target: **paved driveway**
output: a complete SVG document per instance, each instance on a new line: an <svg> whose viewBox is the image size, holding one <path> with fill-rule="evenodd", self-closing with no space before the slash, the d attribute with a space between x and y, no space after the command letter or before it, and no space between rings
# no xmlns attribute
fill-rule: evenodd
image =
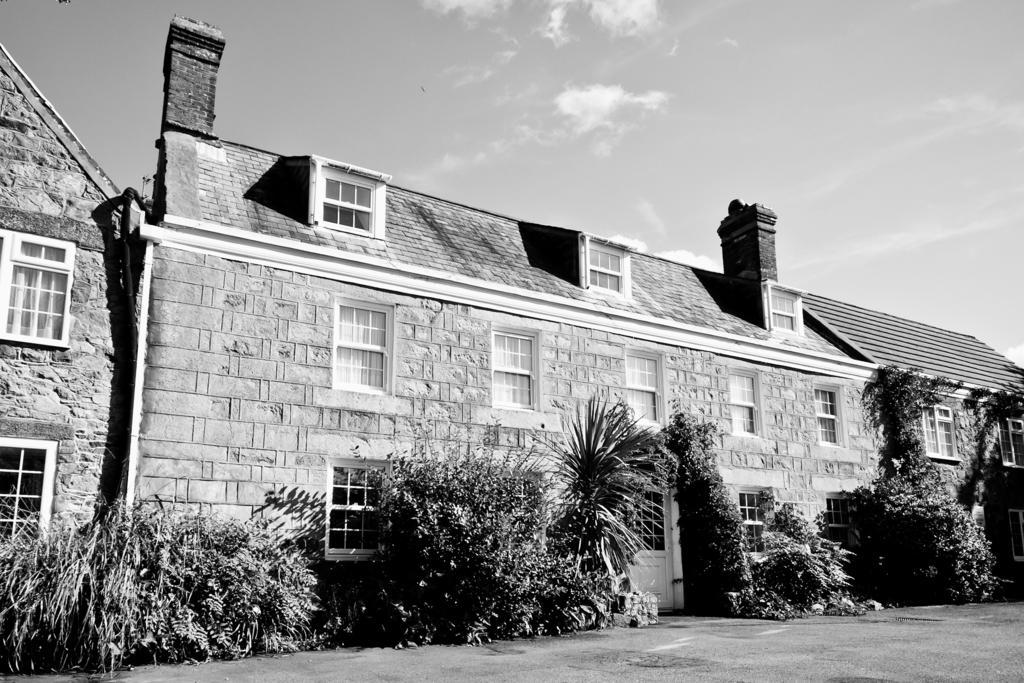
<svg viewBox="0 0 1024 683"><path fill-rule="evenodd" d="M434 646L408 650L350 649L188 666L145 667L115 675L116 679L138 683L173 681L467 681L587 681L632 680L779 681L810 680L821 681L925 680L1024 681L1024 603L884 610L861 617L814 617L787 622L671 617L659 625L640 629L614 629L568 637L504 642L481 647Z"/></svg>

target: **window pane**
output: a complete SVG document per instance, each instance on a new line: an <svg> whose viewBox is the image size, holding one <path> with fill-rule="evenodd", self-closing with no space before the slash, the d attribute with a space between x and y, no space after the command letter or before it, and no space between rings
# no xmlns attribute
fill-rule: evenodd
<svg viewBox="0 0 1024 683"><path fill-rule="evenodd" d="M771 300L771 304L772 310L791 315L795 315L795 307L796 297L791 294L772 289Z"/></svg>
<svg viewBox="0 0 1024 683"><path fill-rule="evenodd" d="M641 357L627 356L627 385L652 389L657 389L657 361L653 359Z"/></svg>
<svg viewBox="0 0 1024 683"><path fill-rule="evenodd" d="M734 433L755 434L754 413L753 407L730 405L730 411L732 422L732 429Z"/></svg>
<svg viewBox="0 0 1024 683"><path fill-rule="evenodd" d="M326 222L337 224L339 223L339 209L335 206L324 202L323 209L323 220Z"/></svg>
<svg viewBox="0 0 1024 683"><path fill-rule="evenodd" d="M383 348L386 343L386 327L387 315L382 311L363 309L344 305L339 307L339 342L368 345Z"/></svg>
<svg viewBox="0 0 1024 683"><path fill-rule="evenodd" d="M1019 558L1024 557L1024 511L1018 510L1009 510L1010 520L1011 544L1013 554L1015 558Z"/></svg>
<svg viewBox="0 0 1024 683"><path fill-rule="evenodd" d="M66 258L66 250L61 248L45 245L32 243L25 241L21 241L21 255L29 257L63 263Z"/></svg>
<svg viewBox="0 0 1024 683"><path fill-rule="evenodd" d="M929 410L924 413L924 422L926 442L926 450L930 453L939 453L938 439L936 423L934 411Z"/></svg>
<svg viewBox="0 0 1024 683"><path fill-rule="evenodd" d="M938 423L939 429L940 453L944 456L952 458L955 457L955 450L953 440L953 426L951 422L941 421Z"/></svg>
<svg viewBox="0 0 1024 683"><path fill-rule="evenodd" d="M494 368L517 370L524 372L532 372L533 366L533 340L515 336L496 334L494 338Z"/></svg>
<svg viewBox="0 0 1024 683"><path fill-rule="evenodd" d="M1024 465L1024 430L1020 421L1012 421L1010 431L1010 441L1011 451L1013 455L1013 463L1019 465Z"/></svg>
<svg viewBox="0 0 1024 683"><path fill-rule="evenodd" d="M530 375L511 373L499 371L494 371L494 402L501 404L522 407L532 407L532 394L531 389L532 379Z"/></svg>
<svg viewBox="0 0 1024 683"><path fill-rule="evenodd" d="M15 266L13 270L6 332L46 339L60 339L63 325L63 314L68 278L67 274L48 271L22 266Z"/></svg>
<svg viewBox="0 0 1024 683"><path fill-rule="evenodd" d="M335 180L326 180L325 194L326 198L336 202L340 200L340 191L341 183Z"/></svg>
<svg viewBox="0 0 1024 683"><path fill-rule="evenodd" d="M347 227L355 227L355 212L349 209L343 208L338 208L338 224Z"/></svg>
<svg viewBox="0 0 1024 683"><path fill-rule="evenodd" d="M342 182L341 185L341 201L346 203L355 204L355 195L356 187L351 184Z"/></svg>
<svg viewBox="0 0 1024 683"><path fill-rule="evenodd" d="M611 271L617 273L621 273L621 257L617 255L591 248L590 251L590 262L593 267Z"/></svg>
<svg viewBox="0 0 1024 683"><path fill-rule="evenodd" d="M836 401L836 396L835 392L826 390L816 389L815 393L816 409L819 415L837 416Z"/></svg>
<svg viewBox="0 0 1024 683"><path fill-rule="evenodd" d="M353 211L353 225L351 226L361 230L370 231L370 214L362 211Z"/></svg>
<svg viewBox="0 0 1024 683"><path fill-rule="evenodd" d="M342 347L337 348L337 361L338 383L384 389L384 354L380 352Z"/></svg>
<svg viewBox="0 0 1024 683"><path fill-rule="evenodd" d="M790 316L776 313L773 313L772 318L772 323L774 328L795 331L795 318Z"/></svg>
<svg viewBox="0 0 1024 683"><path fill-rule="evenodd" d="M836 424L835 418L822 417L818 417L819 438L821 442L834 444L838 443Z"/></svg>
<svg viewBox="0 0 1024 683"><path fill-rule="evenodd" d="M730 401L740 403L754 403L754 380L752 377L739 375L731 375L729 379L730 381Z"/></svg>
<svg viewBox="0 0 1024 683"><path fill-rule="evenodd" d="M665 551L664 495L656 492L646 492L643 501L638 510L638 526L637 531L644 549L648 551Z"/></svg>
<svg viewBox="0 0 1024 683"><path fill-rule="evenodd" d="M654 392L631 389L627 389L627 402L629 406L633 411L636 417L655 421L658 419L657 408L657 394Z"/></svg>
<svg viewBox="0 0 1024 683"><path fill-rule="evenodd" d="M367 188L356 186L356 199L355 203L360 206L363 206L369 208L371 205L371 191Z"/></svg>

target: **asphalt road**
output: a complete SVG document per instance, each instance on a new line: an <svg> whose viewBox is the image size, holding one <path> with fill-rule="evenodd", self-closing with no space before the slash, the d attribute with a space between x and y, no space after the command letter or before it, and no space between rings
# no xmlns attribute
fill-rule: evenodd
<svg viewBox="0 0 1024 683"><path fill-rule="evenodd" d="M1024 603L884 610L859 617L814 617L787 622L669 617L660 624L640 629L618 628L566 637L502 642L480 647L432 646L406 650L378 649L348 649L187 666L143 667L113 675L114 680L141 683L193 681L471 681L607 681L612 680L787 681L1024 681ZM68 680L42 676L38 680Z"/></svg>

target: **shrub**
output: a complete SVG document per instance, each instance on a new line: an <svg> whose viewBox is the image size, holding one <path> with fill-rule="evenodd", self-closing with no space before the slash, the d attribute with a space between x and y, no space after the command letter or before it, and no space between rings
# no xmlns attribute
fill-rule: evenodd
<svg viewBox="0 0 1024 683"><path fill-rule="evenodd" d="M920 604L944 602L960 603L987 599L994 588L993 568L994 559L982 529L978 527L945 486L937 472L931 471L912 476L898 476L876 480L874 489L862 488L855 491L851 499L851 511L860 539L855 573L864 590L879 599L900 604Z"/></svg>
<svg viewBox="0 0 1024 683"><path fill-rule="evenodd" d="M125 660L179 661L292 650L299 645L315 606L311 589L314 579L302 555L284 545L262 525L148 510L131 512L115 508L100 520L79 528L67 523L54 523L46 535L24 534L0 542L0 589L6 600L0 608L0 667L10 671L30 671L115 668Z"/></svg>
<svg viewBox="0 0 1024 683"><path fill-rule="evenodd" d="M679 506L679 523L687 610L702 614L723 614L732 611L728 594L740 592L748 583L749 577L742 533L742 521L736 504L722 480L713 448L718 434L717 427L684 413L675 413L664 430L665 446L679 459L675 498Z"/></svg>
<svg viewBox="0 0 1024 683"><path fill-rule="evenodd" d="M363 604L351 629L354 636L383 643L478 642L493 639L571 630L592 624L605 599L595 582L576 580L574 567L546 552L541 541L542 524L545 518L542 493L535 474L523 465L482 453L438 458L429 455L395 462L391 475L385 478L380 507L384 548L372 564Z"/></svg>
<svg viewBox="0 0 1024 683"><path fill-rule="evenodd" d="M751 578L749 586L741 592L736 609L742 616L787 619L810 611L815 604L838 604L850 579L843 568L850 553L836 543L820 537L810 523L800 516L791 504L787 503L768 516L763 537L765 549L751 563Z"/></svg>
<svg viewBox="0 0 1024 683"><path fill-rule="evenodd" d="M567 420L565 442L551 442L554 469L553 475L561 501L558 518L553 533L559 543L573 558L581 573L602 572L617 580L625 579L638 551L642 550L642 543L636 529L637 506L645 504L647 492L662 492L670 485L673 472L671 458L662 448L657 434L640 426L628 407L621 403L613 403L602 397L592 397Z"/></svg>

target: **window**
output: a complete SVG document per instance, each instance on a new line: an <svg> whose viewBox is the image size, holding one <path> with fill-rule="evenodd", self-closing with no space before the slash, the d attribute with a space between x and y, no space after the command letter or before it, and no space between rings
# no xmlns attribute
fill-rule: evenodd
<svg viewBox="0 0 1024 683"><path fill-rule="evenodd" d="M74 243L0 230L0 334L3 338L47 345L67 345L69 332L70 293L75 255Z"/></svg>
<svg viewBox="0 0 1024 683"><path fill-rule="evenodd" d="M326 554L329 558L342 559L348 558L357 559L373 555L379 546L379 525L377 512L383 476L388 466L386 462L373 462L353 460L338 460L333 463L327 498L327 515Z"/></svg>
<svg viewBox="0 0 1024 683"><path fill-rule="evenodd" d="M775 283L764 283L764 295L767 305L766 327L771 330L778 330L786 332L801 334L803 330L802 319L802 303L801 296L796 292L782 288Z"/></svg>
<svg viewBox="0 0 1024 683"><path fill-rule="evenodd" d="M925 409L923 413L923 420L927 455L955 460L956 454L953 435L954 435L952 410L942 406L934 406Z"/></svg>
<svg viewBox="0 0 1024 683"><path fill-rule="evenodd" d="M743 530L748 552L764 552L763 532L764 522L764 512L760 503L760 492L739 492L739 506L743 523Z"/></svg>
<svg viewBox="0 0 1024 683"><path fill-rule="evenodd" d="M846 546L850 545L850 522L849 503L846 498L838 497L827 497L825 514L826 534L828 539Z"/></svg>
<svg viewBox="0 0 1024 683"><path fill-rule="evenodd" d="M391 308L363 303L341 302L336 308L334 380L335 388L384 393L388 392L390 371Z"/></svg>
<svg viewBox="0 0 1024 683"><path fill-rule="evenodd" d="M586 265L585 269L587 279L586 284L591 288L608 291L623 295L628 295L629 289L629 258L627 253L624 249L610 245L596 243L588 237L585 242Z"/></svg>
<svg viewBox="0 0 1024 683"><path fill-rule="evenodd" d="M1013 557L1015 561L1024 562L1024 510L1016 509L1009 509L1010 525L1011 547Z"/></svg>
<svg viewBox="0 0 1024 683"><path fill-rule="evenodd" d="M536 369L538 365L536 357L537 346L535 335L506 332L495 332L493 338L493 400L495 406L525 409L535 408L537 404L537 380Z"/></svg>
<svg viewBox="0 0 1024 683"><path fill-rule="evenodd" d="M663 494L655 491L649 491L644 494L644 499L638 510L638 526L637 530L643 549L647 551L664 551L666 547L665 542L665 498Z"/></svg>
<svg viewBox="0 0 1024 683"><path fill-rule="evenodd" d="M836 445L840 444L839 437L838 414L838 392L830 389L821 389L815 388L815 407L818 430L818 435L820 443Z"/></svg>
<svg viewBox="0 0 1024 683"><path fill-rule="evenodd" d="M376 238L384 238L384 216L386 204L386 188L391 176L338 162L334 162L318 157L311 157L311 174L313 179L310 190L310 209L309 220L311 224L336 230Z"/></svg>
<svg viewBox="0 0 1024 683"><path fill-rule="evenodd" d="M1007 419L1001 421L999 425L1000 433L1000 445L1003 463L1007 465L1024 466L1024 419Z"/></svg>
<svg viewBox="0 0 1024 683"><path fill-rule="evenodd" d="M741 435L757 435L756 384L754 376L733 374L729 378L729 407L733 433Z"/></svg>
<svg viewBox="0 0 1024 683"><path fill-rule="evenodd" d="M658 421L660 417L659 405L660 401L660 382L659 363L656 357L626 353L626 394L627 402L637 418L652 421Z"/></svg>
<svg viewBox="0 0 1024 683"><path fill-rule="evenodd" d="M0 538L10 537L20 530L38 525L46 526L49 518L54 480L56 442L22 439L0 438Z"/></svg>

